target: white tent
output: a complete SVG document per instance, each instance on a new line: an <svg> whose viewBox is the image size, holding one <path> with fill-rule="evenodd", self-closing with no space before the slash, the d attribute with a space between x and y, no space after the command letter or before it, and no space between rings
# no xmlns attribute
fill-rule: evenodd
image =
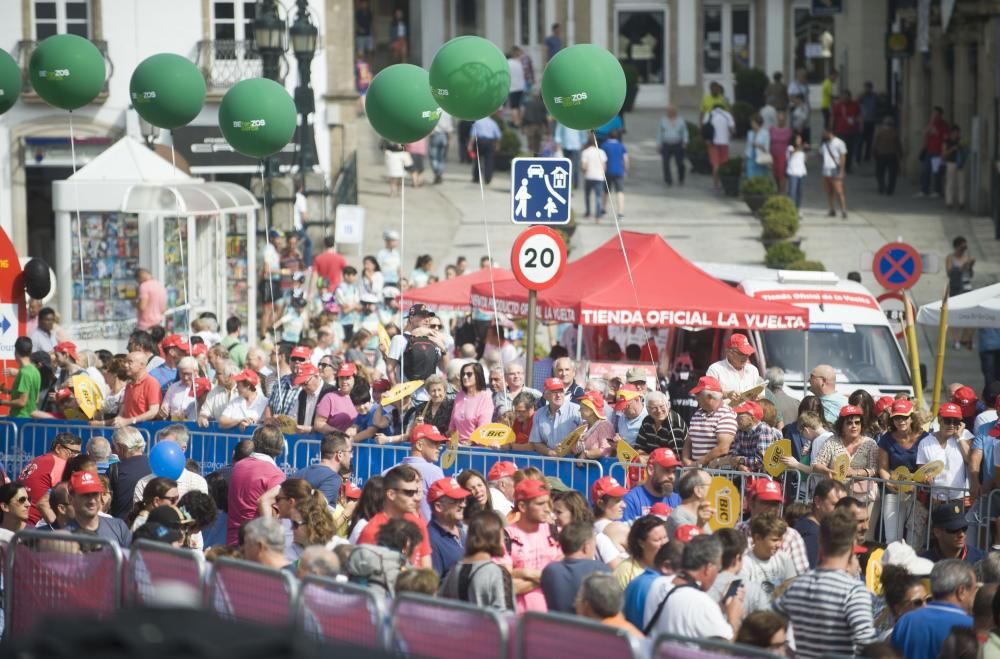
<svg viewBox="0 0 1000 659"><path fill-rule="evenodd" d="M1000 328L1000 283L971 291L951 298L948 302L948 326L959 328ZM941 307L941 300L920 306L916 320L919 324L938 326L940 321Z"/></svg>

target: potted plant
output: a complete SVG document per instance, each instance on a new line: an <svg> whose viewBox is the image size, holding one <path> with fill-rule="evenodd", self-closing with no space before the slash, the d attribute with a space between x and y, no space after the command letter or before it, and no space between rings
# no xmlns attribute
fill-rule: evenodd
<svg viewBox="0 0 1000 659"><path fill-rule="evenodd" d="M747 102L743 101L737 101L732 106L732 114L734 119L735 127L734 131L736 136L744 138L750 129L750 119L754 113L754 106Z"/></svg>
<svg viewBox="0 0 1000 659"><path fill-rule="evenodd" d="M707 145L700 131L700 127L692 122L686 122L689 140L686 150L686 156L691 165L691 172L701 174L711 174L711 164L708 155Z"/></svg>
<svg viewBox="0 0 1000 659"><path fill-rule="evenodd" d="M825 265L821 262L813 260L801 259L788 264L783 268L787 270L808 271L826 271Z"/></svg>
<svg viewBox="0 0 1000 659"><path fill-rule="evenodd" d="M639 80L640 78L638 70L632 63L625 61L620 61L625 76L626 86L626 93L624 103L622 108L623 112L631 112L633 108L639 89Z"/></svg>
<svg viewBox="0 0 1000 659"><path fill-rule="evenodd" d="M752 213L756 213L770 197L776 195L778 191L777 186L772 176L755 176L746 179L741 182L739 190L742 197L750 209Z"/></svg>
<svg viewBox="0 0 1000 659"><path fill-rule="evenodd" d="M521 153L521 140L517 131L509 127L505 122L501 124L501 137L499 141L494 159L494 166L496 171L502 171L509 170L511 161Z"/></svg>
<svg viewBox="0 0 1000 659"><path fill-rule="evenodd" d="M735 101L748 103L751 108L760 108L765 104L766 90L770 82L766 72L756 68L744 68L735 72L735 82L734 93Z"/></svg>
<svg viewBox="0 0 1000 659"><path fill-rule="evenodd" d="M719 166L718 173L724 192L727 196L734 197L738 197L740 190L740 178L743 168L742 158L731 158Z"/></svg>
<svg viewBox="0 0 1000 659"><path fill-rule="evenodd" d="M765 256L765 262L767 267L777 269L784 269L791 264L796 262L805 260L805 254L801 248L790 242L786 242L782 241L774 244L767 248Z"/></svg>
<svg viewBox="0 0 1000 659"><path fill-rule="evenodd" d="M784 241L794 237L799 226L799 221L796 213L782 210L778 210L762 216L762 240L766 247L779 241Z"/></svg>

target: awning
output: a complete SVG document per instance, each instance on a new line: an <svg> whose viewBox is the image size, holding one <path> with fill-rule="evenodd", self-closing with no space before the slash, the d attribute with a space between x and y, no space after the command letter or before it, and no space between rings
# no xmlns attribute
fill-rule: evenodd
<svg viewBox="0 0 1000 659"><path fill-rule="evenodd" d="M411 289L406 292L403 299L404 303L407 307L414 303L424 303L438 311L468 310L471 306L471 288L477 284L484 283L488 292L490 288L490 269L485 268L464 275L440 281L421 288ZM493 277L497 284L514 280L511 271L501 268L492 269Z"/></svg>
<svg viewBox="0 0 1000 659"><path fill-rule="evenodd" d="M227 182L219 182L207 183L198 181L185 184L167 185L137 184L128 189L120 211L127 213L167 215L219 215L225 213L251 212L259 208L259 204L252 194L241 186Z"/></svg>
<svg viewBox="0 0 1000 659"><path fill-rule="evenodd" d="M959 328L1000 328L1000 283L998 283L961 294L949 299L948 306L948 326ZM935 326L939 324L942 304L940 300L920 306L916 321L921 324Z"/></svg>

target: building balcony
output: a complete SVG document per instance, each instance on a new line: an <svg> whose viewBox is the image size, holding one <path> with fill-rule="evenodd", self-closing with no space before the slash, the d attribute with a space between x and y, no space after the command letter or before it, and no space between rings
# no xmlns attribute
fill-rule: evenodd
<svg viewBox="0 0 1000 659"><path fill-rule="evenodd" d="M210 96L218 96L242 80L262 76L262 67L261 56L253 41L227 40L207 40L198 42L197 57L196 63L203 73ZM280 77L283 81L288 69L288 63L283 55L280 60L281 73Z"/></svg>
<svg viewBox="0 0 1000 659"><path fill-rule="evenodd" d="M38 43L37 41L22 40L18 42L12 54L22 73L22 98L28 102L45 102L35 92L31 84L29 73L30 59ZM110 80L114 72L114 66L108 55L108 42L101 40L91 40L104 57L106 74L104 84L100 92L93 102L102 103L107 99Z"/></svg>

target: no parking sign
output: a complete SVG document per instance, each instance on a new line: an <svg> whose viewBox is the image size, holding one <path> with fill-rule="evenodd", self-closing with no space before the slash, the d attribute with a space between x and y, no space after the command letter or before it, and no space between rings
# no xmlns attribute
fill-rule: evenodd
<svg viewBox="0 0 1000 659"><path fill-rule="evenodd" d="M874 254L872 268L873 274L879 284L888 290L893 291L912 288L919 279L922 273L922 261L919 252L911 245L900 242L892 242L885 245Z"/></svg>

